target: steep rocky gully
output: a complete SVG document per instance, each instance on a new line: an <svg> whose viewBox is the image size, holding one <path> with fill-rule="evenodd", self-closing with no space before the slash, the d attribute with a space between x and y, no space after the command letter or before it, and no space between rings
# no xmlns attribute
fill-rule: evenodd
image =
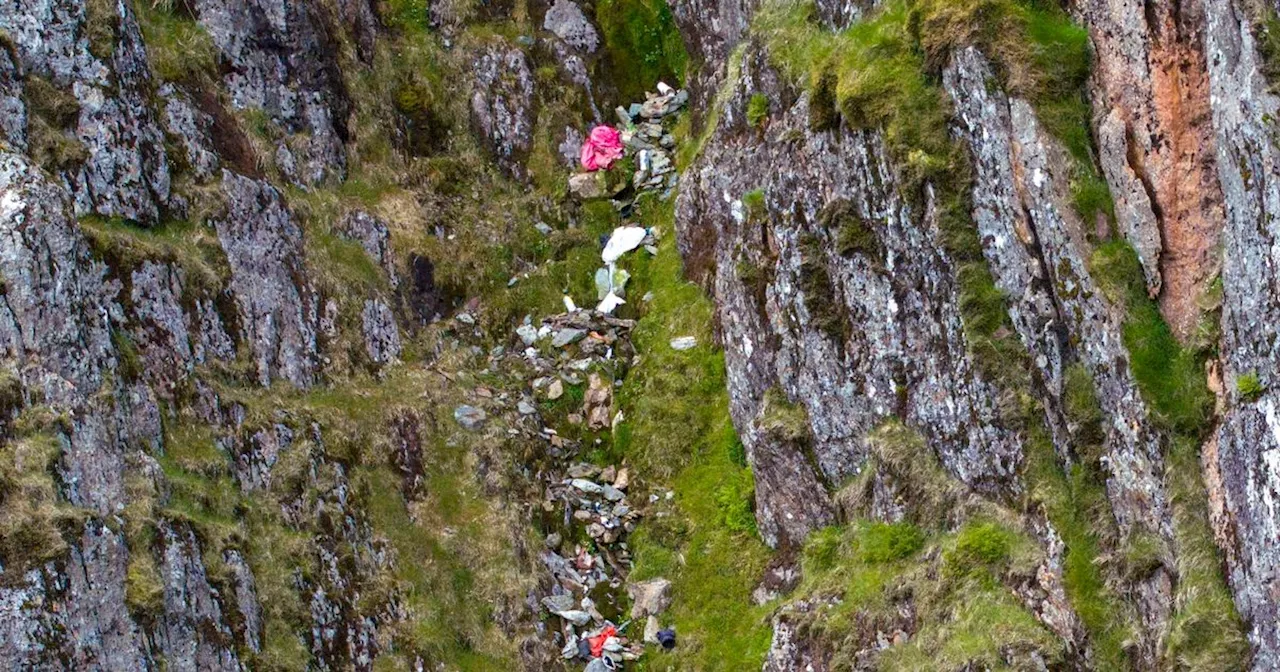
<svg viewBox="0 0 1280 672"><path fill-rule="evenodd" d="M0 23L0 664L6 670L871 670L1280 670L1280 5L1269 0L168 0L2 0ZM624 130L625 156L605 172L582 174L578 149L599 123ZM603 270L600 251L617 228L634 247ZM624 300L609 316L589 309L611 291Z"/></svg>

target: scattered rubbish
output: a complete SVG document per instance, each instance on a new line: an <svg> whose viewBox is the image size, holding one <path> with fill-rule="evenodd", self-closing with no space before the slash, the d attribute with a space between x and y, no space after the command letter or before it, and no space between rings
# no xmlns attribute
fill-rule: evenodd
<svg viewBox="0 0 1280 672"><path fill-rule="evenodd" d="M581 461L588 441L600 445L601 437L583 434L618 428L624 416L614 405L614 395L627 371L640 361L629 338L636 321L614 317L611 313L627 303L630 272L617 266L625 255L643 246L648 255L657 255L660 231L631 222L637 196L651 190L666 196L676 184L675 143L664 118L686 105L688 93L662 84L642 102L616 109L619 127L596 126L582 146L580 161L586 172L570 177L570 191L581 200L609 198L624 223L601 239L601 267L594 272L595 310L580 309L569 294L563 296L565 312L544 318L539 324L528 319L515 331L523 346L519 367L528 367L528 386L521 394L493 400L508 418L514 405L523 432L536 434L545 441L550 467L544 472L543 519L548 521L539 558L554 579L541 604L560 619L559 628L546 628L564 658L587 660L586 672L623 669L625 662L640 659L646 644L674 647L674 630L663 630L658 615L669 607L671 584L663 578L632 584L625 581L634 564L628 542L649 505L628 500L631 472L624 465L598 466ZM559 412L539 417L534 400L573 400ZM634 157L635 174L602 171L624 156ZM630 592L634 627L612 623L628 602L623 590ZM672 338L671 347L682 351L698 345L695 336ZM582 425L577 431L542 424ZM661 494L649 495L649 504L660 502Z"/></svg>
<svg viewBox="0 0 1280 672"><path fill-rule="evenodd" d="M696 337L690 336L676 337L670 341L670 345L674 350L683 351L696 347L697 343Z"/></svg>
<svg viewBox="0 0 1280 672"><path fill-rule="evenodd" d="M486 419L486 415L485 410L468 405L463 405L456 408L454 414L455 420L464 428L470 430L475 430L481 427Z"/></svg>
<svg viewBox="0 0 1280 672"><path fill-rule="evenodd" d="M623 145L621 135L617 129L606 125L599 125L592 129L581 150L580 161L582 168L588 171L594 171L607 168L615 161L621 158L623 154Z"/></svg>

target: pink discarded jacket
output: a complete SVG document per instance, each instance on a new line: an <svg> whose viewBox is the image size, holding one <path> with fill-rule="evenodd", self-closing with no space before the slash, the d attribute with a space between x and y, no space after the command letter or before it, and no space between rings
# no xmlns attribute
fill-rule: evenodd
<svg viewBox="0 0 1280 672"><path fill-rule="evenodd" d="M623 148L619 131L609 126L602 125L594 127L589 136L582 146L580 159L582 167L588 171L595 171L601 169L606 169L615 161L623 156Z"/></svg>

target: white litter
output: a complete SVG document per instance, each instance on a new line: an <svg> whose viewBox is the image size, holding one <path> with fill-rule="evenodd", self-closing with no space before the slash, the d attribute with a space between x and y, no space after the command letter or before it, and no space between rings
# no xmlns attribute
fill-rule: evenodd
<svg viewBox="0 0 1280 672"><path fill-rule="evenodd" d="M613 293L611 291L598 305L596 309L598 311L605 314L611 314L618 306L626 303L627 302Z"/></svg>
<svg viewBox="0 0 1280 672"><path fill-rule="evenodd" d="M615 229L605 247L602 253L602 260L607 264L612 264L624 254L638 247L646 236L646 231L643 227L631 226L623 226Z"/></svg>
<svg viewBox="0 0 1280 672"><path fill-rule="evenodd" d="M577 311L577 306L569 295L564 295L563 298L564 304L567 312L571 313Z"/></svg>

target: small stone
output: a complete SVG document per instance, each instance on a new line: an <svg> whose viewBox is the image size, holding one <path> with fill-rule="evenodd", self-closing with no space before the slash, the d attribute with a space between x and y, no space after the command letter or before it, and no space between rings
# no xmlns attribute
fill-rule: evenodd
<svg viewBox="0 0 1280 672"><path fill-rule="evenodd" d="M456 408L454 414L455 420L464 428L470 430L475 430L480 428L485 421L487 416L484 410L479 408L467 405L463 405Z"/></svg>
<svg viewBox="0 0 1280 672"><path fill-rule="evenodd" d="M536 406L523 399L518 402L517 407L518 411L523 415L534 415L537 411Z"/></svg>
<svg viewBox="0 0 1280 672"><path fill-rule="evenodd" d="M650 644L658 644L657 634L661 627L660 623L655 615L648 615L643 633L643 642Z"/></svg>
<svg viewBox="0 0 1280 672"><path fill-rule="evenodd" d="M611 465L602 470L600 473L600 480L607 483L613 483L616 477L616 468Z"/></svg>
<svg viewBox="0 0 1280 672"><path fill-rule="evenodd" d="M670 342L671 347L675 350L679 351L683 351L691 349L697 346L697 337L689 336L673 338Z"/></svg>
<svg viewBox="0 0 1280 672"><path fill-rule="evenodd" d="M532 346L538 339L538 333L537 328L532 325L526 324L527 325L522 325L516 329L516 332L526 346Z"/></svg>
<svg viewBox="0 0 1280 672"><path fill-rule="evenodd" d="M605 535L607 531L604 526L598 523L592 523L586 527L586 532L592 539L599 538Z"/></svg>
<svg viewBox="0 0 1280 672"><path fill-rule="evenodd" d="M670 605L671 599L670 591L672 582L664 578L656 578L650 580L628 585L627 590L633 602L631 615L633 619L643 618L649 615L656 615L662 613Z"/></svg>
<svg viewBox="0 0 1280 672"><path fill-rule="evenodd" d="M599 467L586 463L577 463L569 467L567 472L570 478L577 479L588 479L593 478L600 473Z"/></svg>
<svg viewBox="0 0 1280 672"><path fill-rule="evenodd" d="M590 614L584 611L578 610L568 610L553 613L558 616L575 625L580 626L586 625L590 620Z"/></svg>
<svg viewBox="0 0 1280 672"><path fill-rule="evenodd" d="M569 328L558 330L553 338L552 345L557 348L562 348L578 341L585 337L587 332L583 329Z"/></svg>
<svg viewBox="0 0 1280 672"><path fill-rule="evenodd" d="M563 395L564 391L563 382L559 379L555 379L549 384L547 391L547 398L550 400L557 400Z"/></svg>
<svg viewBox="0 0 1280 672"><path fill-rule="evenodd" d="M606 499L613 502L621 501L626 496L623 492L612 485L605 485L602 489L603 494Z"/></svg>
<svg viewBox="0 0 1280 672"><path fill-rule="evenodd" d="M625 490L629 484L629 468L624 467L619 469L616 476L613 480L613 485L620 490Z"/></svg>
<svg viewBox="0 0 1280 672"><path fill-rule="evenodd" d="M566 594L554 595L542 598L541 602L548 611L554 614L558 614L562 612L574 610L576 604L572 595Z"/></svg>
<svg viewBox="0 0 1280 672"><path fill-rule="evenodd" d="M600 37L579 6L568 0L557 0L551 8L545 13L543 28L553 33L570 45L590 53L597 49Z"/></svg>
<svg viewBox="0 0 1280 672"><path fill-rule="evenodd" d="M573 515L574 519L581 522L584 522L592 519L595 515L590 512L585 510L576 510Z"/></svg>
<svg viewBox="0 0 1280 672"><path fill-rule="evenodd" d="M576 478L571 480L571 485L575 488L584 492L592 494L598 494L602 492L603 488L601 485L593 481L582 478Z"/></svg>
<svg viewBox="0 0 1280 672"><path fill-rule="evenodd" d="M543 541L547 548L554 551L559 549L563 542L562 537L559 533L554 532L546 536L548 537Z"/></svg>
<svg viewBox="0 0 1280 672"><path fill-rule="evenodd" d="M455 317L457 321L468 325L475 325L475 318L469 313L464 312L459 314Z"/></svg>
<svg viewBox="0 0 1280 672"><path fill-rule="evenodd" d="M569 179L569 192L581 200L591 200L603 198L612 194L606 173L599 172L580 173L572 175Z"/></svg>

